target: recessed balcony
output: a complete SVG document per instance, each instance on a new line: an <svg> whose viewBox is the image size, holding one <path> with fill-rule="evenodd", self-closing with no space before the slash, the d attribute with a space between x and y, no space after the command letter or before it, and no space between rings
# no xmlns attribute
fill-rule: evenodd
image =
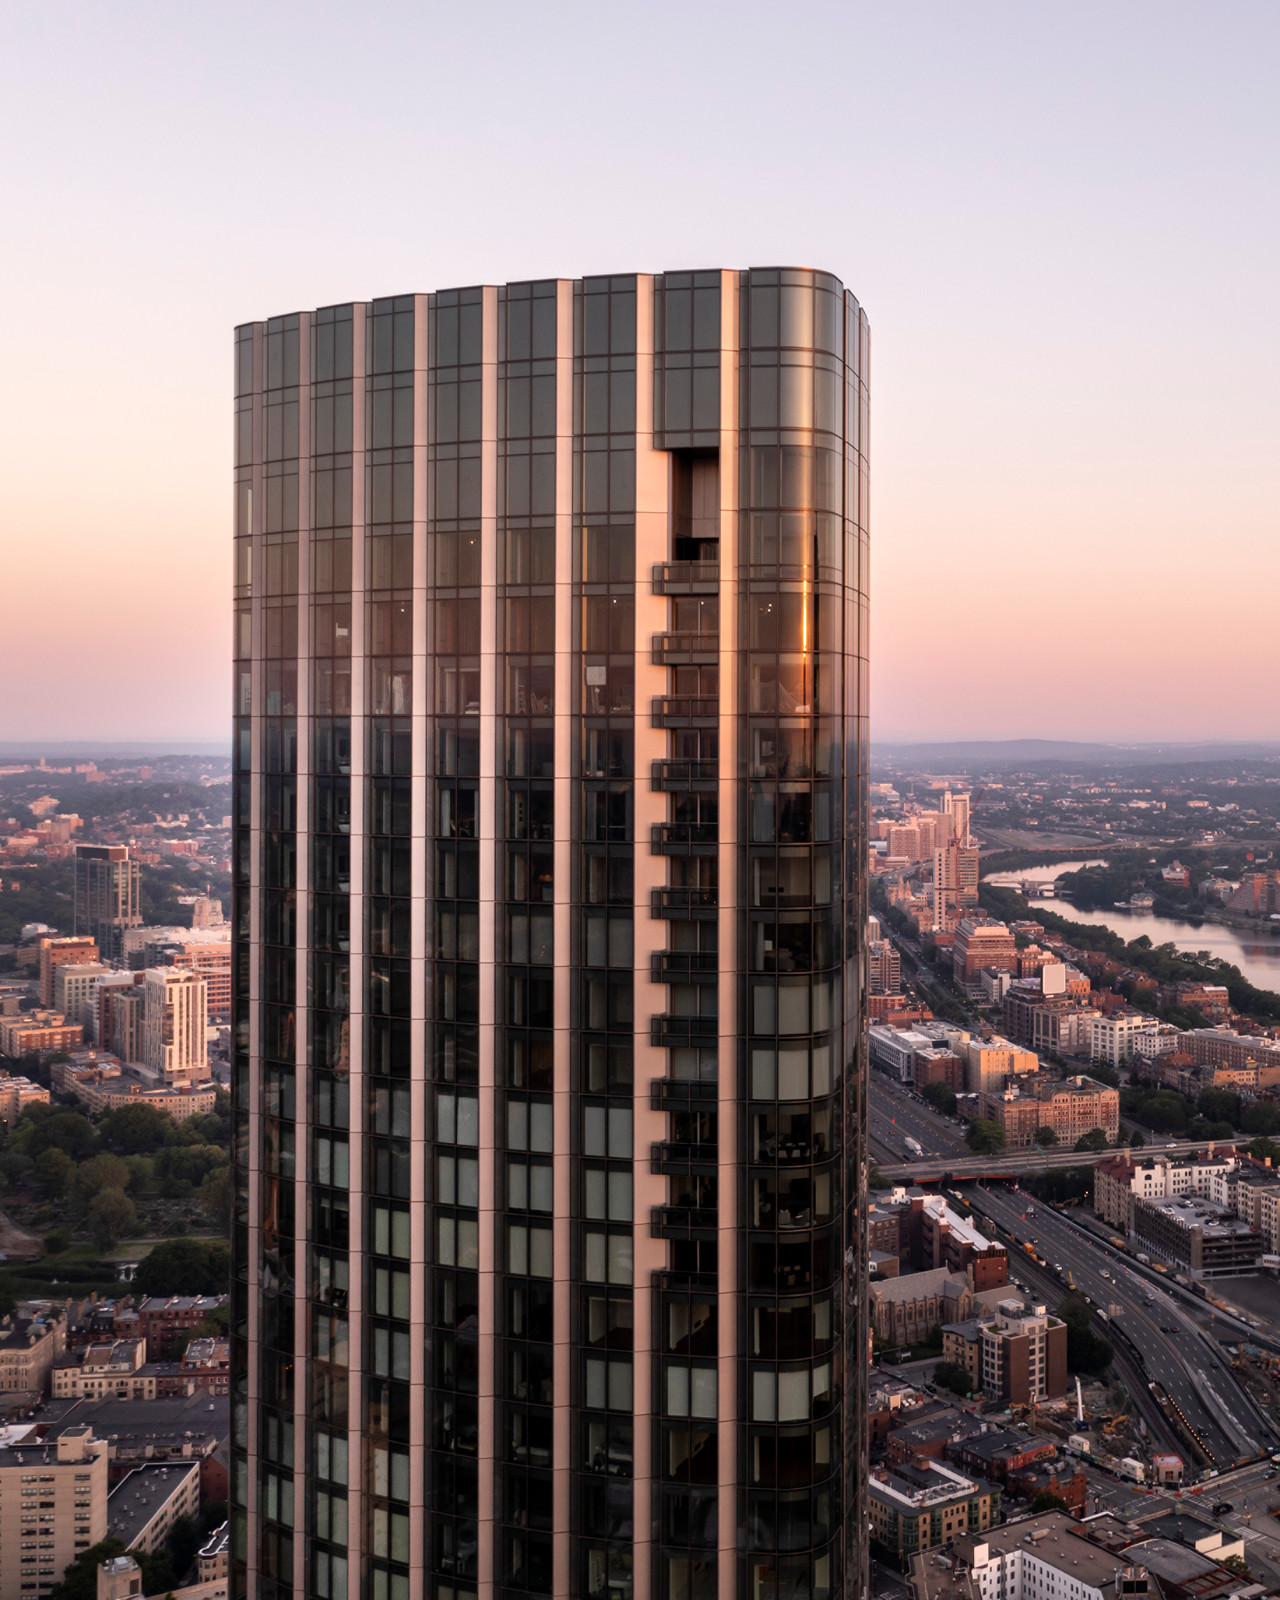
<svg viewBox="0 0 1280 1600"><path fill-rule="evenodd" d="M718 762L714 760L690 759L655 760L651 765L651 788L660 791L685 791L712 792L719 786Z"/></svg>
<svg viewBox="0 0 1280 1600"><path fill-rule="evenodd" d="M651 703L651 719L653 727L676 728L717 728L719 720L719 698L708 696L654 696Z"/></svg>
<svg viewBox="0 0 1280 1600"><path fill-rule="evenodd" d="M663 918L675 920L713 920L718 914L718 893L717 889L664 886L651 891L651 915L656 918Z"/></svg>
<svg viewBox="0 0 1280 1600"><path fill-rule="evenodd" d="M713 594L718 592L720 576L719 561L676 561L654 564L652 578L654 594Z"/></svg>
<svg viewBox="0 0 1280 1600"><path fill-rule="evenodd" d="M664 633L653 636L651 658L654 665L715 665L719 658L719 642L717 634L695 633Z"/></svg>
<svg viewBox="0 0 1280 1600"><path fill-rule="evenodd" d="M715 1042L718 1036L718 1018L714 1016L680 1016L668 1014L659 1014L651 1018L650 1043L659 1047L675 1047L710 1044Z"/></svg>
<svg viewBox="0 0 1280 1600"><path fill-rule="evenodd" d="M667 822L653 825L651 829L651 850L653 854L668 855L714 856L718 849L718 822Z"/></svg>
<svg viewBox="0 0 1280 1600"><path fill-rule="evenodd" d="M670 983L712 983L718 981L718 954L714 951L674 951L664 950L651 953L651 976L654 981Z"/></svg>

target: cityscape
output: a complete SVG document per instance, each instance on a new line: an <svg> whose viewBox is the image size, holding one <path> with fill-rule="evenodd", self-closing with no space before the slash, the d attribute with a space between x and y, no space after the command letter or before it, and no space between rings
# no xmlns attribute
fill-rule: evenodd
<svg viewBox="0 0 1280 1600"><path fill-rule="evenodd" d="M1205 18L1191 5L824 7L795 18L759 5L453 10L377 0L357 18L293 4L179 13L135 1L14 15L3 72L14 172L0 660L0 1600L1280 1600L1280 724L1264 602L1280 577L1275 529L1276 12L1253 0Z"/></svg>

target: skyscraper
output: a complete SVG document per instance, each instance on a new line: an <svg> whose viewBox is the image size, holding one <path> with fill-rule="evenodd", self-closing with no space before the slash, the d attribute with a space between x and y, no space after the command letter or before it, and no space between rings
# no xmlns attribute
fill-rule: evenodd
<svg viewBox="0 0 1280 1600"><path fill-rule="evenodd" d="M867 324L856 302L826 273L772 268L521 283L326 307L236 331L235 1103L233 1593L403 1600L542 1595L618 1600L821 1600L865 1593L865 1286L859 1198L866 1179L863 1018L866 818Z"/></svg>
<svg viewBox="0 0 1280 1600"><path fill-rule="evenodd" d="M122 958L124 929L143 925L140 898L140 864L130 858L128 846L78 844L75 848L75 932L94 938L102 955L110 961Z"/></svg>

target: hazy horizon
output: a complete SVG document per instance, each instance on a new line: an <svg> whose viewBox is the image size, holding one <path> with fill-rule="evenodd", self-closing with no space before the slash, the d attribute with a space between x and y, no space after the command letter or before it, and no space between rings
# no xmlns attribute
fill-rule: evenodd
<svg viewBox="0 0 1280 1600"><path fill-rule="evenodd" d="M231 347L235 324L339 300L539 276L801 262L837 273L866 308L872 324L872 697L877 744L1033 737L1116 743L1280 738L1265 597L1280 579L1277 330L1271 308L1280 255L1276 190L1280 11L1252 0L1224 9L1140 0L1123 8L845 4L806 12L800 26L765 5L708 3L609 13L576 1L536 10L495 3L461 11L382 3L359 19L337 5L44 7L9 12L0 75L9 167L5 386L0 441L6 603L0 646L0 740L214 743L229 729Z"/></svg>

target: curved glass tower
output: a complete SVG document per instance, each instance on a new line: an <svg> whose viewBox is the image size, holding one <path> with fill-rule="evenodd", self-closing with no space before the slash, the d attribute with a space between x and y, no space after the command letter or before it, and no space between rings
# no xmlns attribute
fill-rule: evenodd
<svg viewBox="0 0 1280 1600"><path fill-rule="evenodd" d="M574 1596L600 1600L821 1600L865 1595L865 1062L863 1041L866 767L868 329L838 280L810 269L752 269L530 282L330 307L244 326L236 334L235 1220L232 1510L234 1595L330 1600Z"/></svg>

